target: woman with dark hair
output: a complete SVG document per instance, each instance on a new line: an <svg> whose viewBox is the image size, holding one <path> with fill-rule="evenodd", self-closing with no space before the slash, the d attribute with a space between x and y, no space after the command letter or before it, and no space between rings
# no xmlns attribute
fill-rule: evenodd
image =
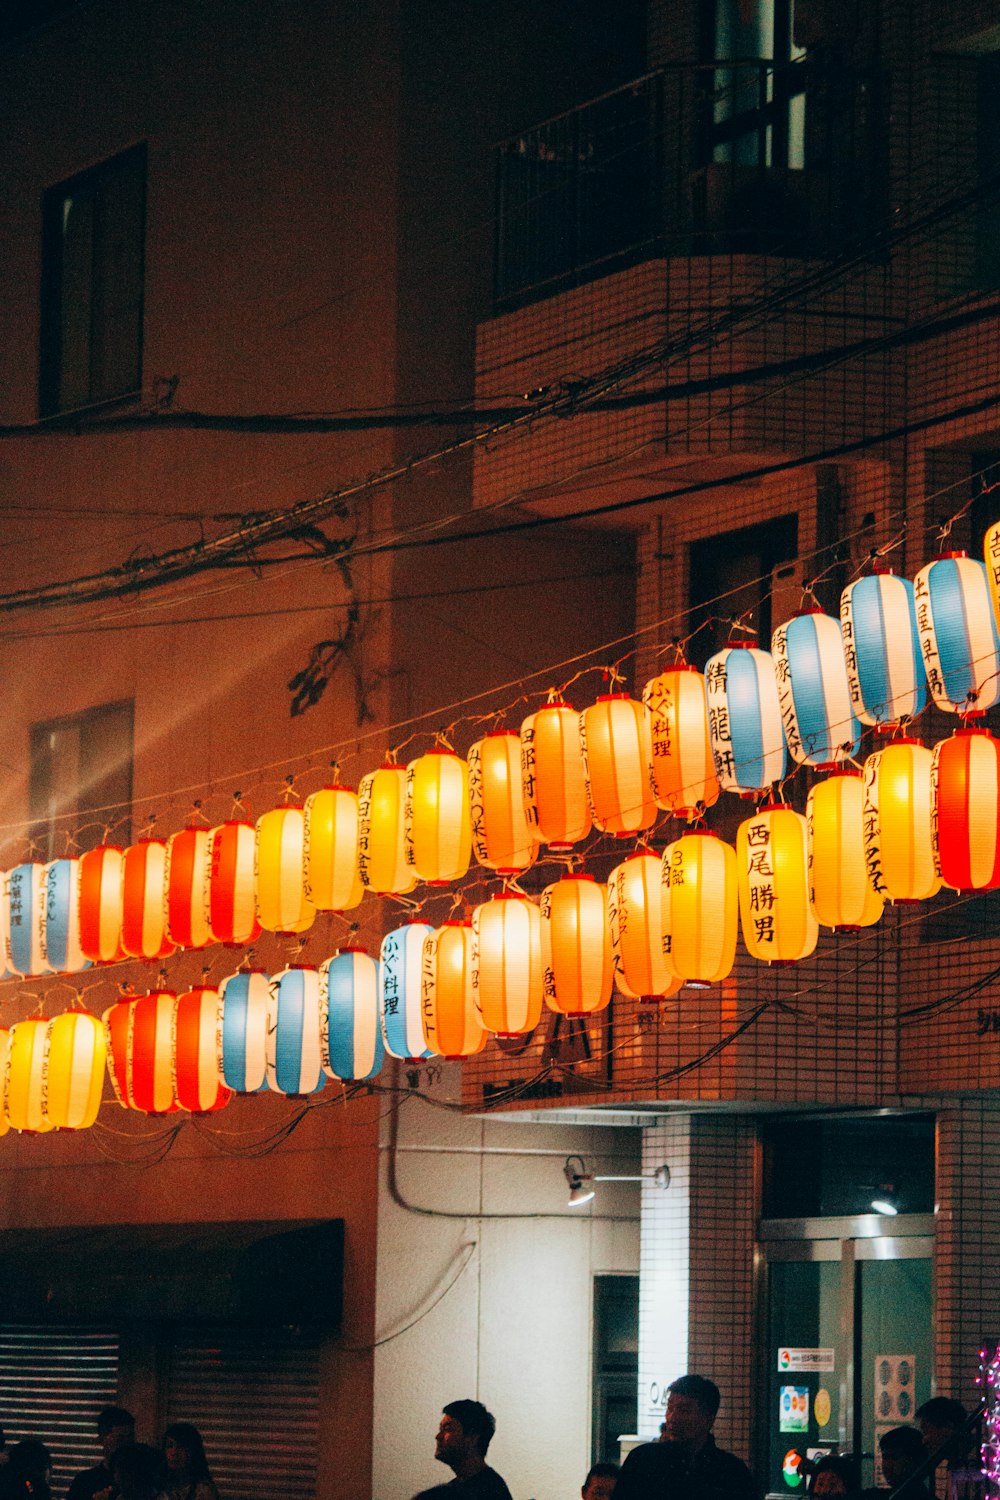
<svg viewBox="0 0 1000 1500"><path fill-rule="evenodd" d="M201 1435L197 1428L188 1423L178 1422L169 1425L165 1430L163 1446L166 1467L164 1489L168 1500L219 1500L218 1491L211 1477Z"/></svg>

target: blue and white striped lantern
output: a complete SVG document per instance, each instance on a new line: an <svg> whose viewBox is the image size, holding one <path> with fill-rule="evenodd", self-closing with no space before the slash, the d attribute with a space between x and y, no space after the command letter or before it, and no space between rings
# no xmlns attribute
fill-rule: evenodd
<svg viewBox="0 0 1000 1500"><path fill-rule="evenodd" d="M853 710L839 622L817 608L796 615L773 633L772 646L777 687L788 750L798 763L828 769L856 754L860 743L860 725Z"/></svg>
<svg viewBox="0 0 1000 1500"><path fill-rule="evenodd" d="M45 879L46 865L33 861L21 864L10 870L7 880L7 898L9 929L7 944L7 966L15 975L32 976L52 972L44 955L43 934L46 894Z"/></svg>
<svg viewBox="0 0 1000 1500"><path fill-rule="evenodd" d="M939 557L918 572L914 585L916 619L927 680L934 702L942 710L964 714L984 712L1000 700L1000 639L994 618L985 564L960 551Z"/></svg>
<svg viewBox="0 0 1000 1500"><path fill-rule="evenodd" d="M321 1043L324 1068L330 1076L343 1081L362 1081L377 1076L384 1062L384 1048L379 1016L379 966L363 947L349 947L339 951L320 966Z"/></svg>
<svg viewBox="0 0 1000 1500"><path fill-rule="evenodd" d="M80 972L92 966L80 948L79 919L80 868L78 859L64 858L50 862L45 869L45 892L44 919L42 933L43 956L53 972L62 973Z"/></svg>
<svg viewBox="0 0 1000 1500"><path fill-rule="evenodd" d="M433 1055L426 1045L421 1018L423 940L433 932L432 927L425 923L411 922L387 934L381 945L379 975L379 1004L383 1038L386 1050L391 1056L406 1060L422 1060Z"/></svg>
<svg viewBox="0 0 1000 1500"><path fill-rule="evenodd" d="M268 1026L266 1073L268 1086L275 1092L287 1095L303 1096L322 1090L326 1081L321 1058L319 1002L319 976L316 970L303 966L292 966L276 974L271 981L271 1003Z"/></svg>
<svg viewBox="0 0 1000 1500"><path fill-rule="evenodd" d="M267 1089L267 1049L269 1017L271 1010L272 982L269 975L258 970L236 972L220 984L219 1072L228 1087L239 1093L256 1093Z"/></svg>
<svg viewBox="0 0 1000 1500"><path fill-rule="evenodd" d="M717 776L722 789L747 796L763 790L784 777L786 768L786 744L772 654L740 641L730 641L726 648L709 658L705 671L709 732Z"/></svg>
<svg viewBox="0 0 1000 1500"><path fill-rule="evenodd" d="M863 724L894 727L919 715L926 703L925 678L915 612L914 589L910 581L885 570L853 582L842 592L840 612L844 654L853 709Z"/></svg>

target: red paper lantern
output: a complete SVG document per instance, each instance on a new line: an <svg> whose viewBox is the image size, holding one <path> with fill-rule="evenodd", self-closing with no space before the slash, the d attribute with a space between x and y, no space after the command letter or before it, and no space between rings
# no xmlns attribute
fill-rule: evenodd
<svg viewBox="0 0 1000 1500"><path fill-rule="evenodd" d="M219 1072L220 1030L220 998L217 990L199 987L180 995L175 1005L173 1050L174 1060L174 1086L177 1103L181 1109L199 1113L215 1111L225 1106L233 1096L233 1091L224 1085Z"/></svg>
<svg viewBox="0 0 1000 1500"><path fill-rule="evenodd" d="M196 949L206 946L214 940L209 921L210 836L207 827L190 826L171 836L167 846L167 919L169 936L178 947Z"/></svg>
<svg viewBox="0 0 1000 1500"><path fill-rule="evenodd" d="M103 845L85 853L80 860L80 884L79 915L81 951L94 963L115 962L126 956L122 944L124 857L122 849L108 845Z"/></svg>
<svg viewBox="0 0 1000 1500"><path fill-rule="evenodd" d="M233 820L224 823L213 829L209 837L209 925L214 938L221 943L241 945L255 941L261 930L256 916L255 899L255 830L249 823Z"/></svg>
<svg viewBox="0 0 1000 1500"><path fill-rule="evenodd" d="M964 891L992 889L1000 886L1000 742L985 729L962 728L934 748L932 767L932 796L937 868L946 885Z"/></svg>
<svg viewBox="0 0 1000 1500"><path fill-rule="evenodd" d="M132 1004L129 1030L127 1099L129 1107L150 1114L170 1113L177 1110L173 1073L173 1037L176 997L172 992L156 991L135 1000Z"/></svg>
<svg viewBox="0 0 1000 1500"><path fill-rule="evenodd" d="M168 934L166 916L167 846L164 840L144 839L126 849L123 862L122 948L128 956L149 960L160 959L174 952L174 945Z"/></svg>

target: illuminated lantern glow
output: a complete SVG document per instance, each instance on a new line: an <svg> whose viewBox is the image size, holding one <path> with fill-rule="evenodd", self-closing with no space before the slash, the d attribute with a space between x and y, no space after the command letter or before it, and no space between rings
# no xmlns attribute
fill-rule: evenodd
<svg viewBox="0 0 1000 1500"><path fill-rule="evenodd" d="M103 845L85 853L80 860L79 926L80 946L86 957L95 963L116 962L126 956L122 944L124 856L122 849L109 845Z"/></svg>
<svg viewBox="0 0 1000 1500"><path fill-rule="evenodd" d="M67 1011L48 1023L43 1092L43 1114L51 1127L76 1130L90 1127L96 1119L101 1105L107 1057L104 1029L98 1018L84 1011Z"/></svg>
<svg viewBox="0 0 1000 1500"><path fill-rule="evenodd" d="M538 907L525 897L505 892L474 908L472 916L473 938L473 981L484 1026L498 1036L516 1036L532 1031L540 1021L543 997L540 919Z"/></svg>
<svg viewBox="0 0 1000 1500"><path fill-rule="evenodd" d="M662 862L663 897L668 961L687 984L706 985L721 981L731 972L735 958L738 902L737 860L735 850L709 831L694 828L666 847Z"/></svg>
<svg viewBox="0 0 1000 1500"><path fill-rule="evenodd" d="M725 649L711 657L705 667L706 697L709 731L716 772L721 788L744 796L763 791L785 775L787 761L785 737L772 654L738 641L730 641Z"/></svg>
<svg viewBox="0 0 1000 1500"><path fill-rule="evenodd" d="M9 943L9 907L8 872L3 870L0 874L0 978L10 977L12 972L9 967L7 956Z"/></svg>
<svg viewBox="0 0 1000 1500"><path fill-rule="evenodd" d="M358 867L362 884L378 894L405 894L413 889L417 882L416 872L406 863L405 820L406 769L392 761L388 761L361 780L358 793L359 817Z"/></svg>
<svg viewBox="0 0 1000 1500"><path fill-rule="evenodd" d="M612 871L608 881L607 896L615 982L622 994L635 999L666 997L676 993L684 982L674 971L664 952L666 934L661 858L653 853L640 851L629 856Z"/></svg>
<svg viewBox="0 0 1000 1500"><path fill-rule="evenodd" d="M143 839L126 849L123 862L122 947L126 955L147 960L160 959L176 951L167 930L167 843L161 840Z"/></svg>
<svg viewBox="0 0 1000 1500"><path fill-rule="evenodd" d="M173 1113L178 1109L175 1094L173 1057L174 1015L177 997L173 992L155 991L133 1000L129 1020L126 1100L130 1108L149 1114Z"/></svg>
<svg viewBox="0 0 1000 1500"><path fill-rule="evenodd" d="M67 858L53 861L45 867L42 939L43 956L49 968L58 973L79 972L91 967L80 946L79 920L80 868L78 859Z"/></svg>
<svg viewBox="0 0 1000 1500"><path fill-rule="evenodd" d="M209 837L208 925L215 940L230 945L241 945L254 942L261 932L256 913L255 861L256 847L255 829L248 823L238 820L229 820L211 830Z"/></svg>
<svg viewBox="0 0 1000 1500"><path fill-rule="evenodd" d="M470 805L468 769L464 760L448 749L437 746L407 766L404 819L405 852L407 863L421 880L433 885L443 885L462 878L468 871L471 855Z"/></svg>
<svg viewBox="0 0 1000 1500"><path fill-rule="evenodd" d="M425 1044L431 1053L451 1059L473 1055L481 1051L488 1038L478 1009L473 981L473 943L471 922L448 921L428 933L423 944L421 980L421 1017Z"/></svg>
<svg viewBox="0 0 1000 1500"><path fill-rule="evenodd" d="M220 984L218 1046L218 1065L223 1081L227 1087L238 1093L255 1093L267 1089L267 1036L272 994L270 977L261 970L238 971Z"/></svg>
<svg viewBox="0 0 1000 1500"><path fill-rule="evenodd" d="M347 946L320 966L321 1053L323 1068L329 1076L346 1082L369 1080L380 1072L384 1059L384 1047L380 1022L378 965L362 946Z"/></svg>
<svg viewBox="0 0 1000 1500"><path fill-rule="evenodd" d="M167 842L166 867L167 899L167 926L170 939L176 946L187 949L199 949L215 940L209 922L210 832L206 827L192 825L170 836Z"/></svg>
<svg viewBox="0 0 1000 1500"><path fill-rule="evenodd" d="M308 796L303 807L304 829L303 881L306 897L318 911L346 911L357 907L363 899L364 889L358 868L359 820L358 796L352 788L336 785L320 789Z"/></svg>
<svg viewBox="0 0 1000 1500"><path fill-rule="evenodd" d="M806 818L788 807L766 807L742 822L737 832L738 901L744 943L752 958L773 963L791 963L811 955L818 941L818 923L809 901L807 829Z"/></svg>
<svg viewBox="0 0 1000 1500"><path fill-rule="evenodd" d="M434 930L426 923L412 922L386 934L381 944L379 974L379 995L382 1030L386 1051L398 1059L421 1060L431 1055L424 1037L421 1016L421 970L424 939Z"/></svg>
<svg viewBox="0 0 1000 1500"><path fill-rule="evenodd" d="M1000 521L987 529L984 538L984 562L986 569L995 622L1000 628Z"/></svg>
<svg viewBox="0 0 1000 1500"><path fill-rule="evenodd" d="M173 1086L177 1103L181 1109L197 1113L216 1111L229 1103L233 1095L220 1076L218 1061L220 1043L219 1034L220 999L218 991L210 988L198 987L178 996L174 1010L173 1062L174 1068Z"/></svg>
<svg viewBox="0 0 1000 1500"><path fill-rule="evenodd" d="M652 753L652 771L654 795L658 805L675 816L689 821L718 800L720 786L715 770L707 715L705 678L696 668L684 664L666 670L647 682L643 692L643 702L648 710Z"/></svg>
<svg viewBox="0 0 1000 1500"><path fill-rule="evenodd" d="M943 710L959 713L982 713L1000 700L1000 645L985 565L961 551L937 558L918 572L914 584L916 617L927 681L935 705Z"/></svg>
<svg viewBox="0 0 1000 1500"><path fill-rule="evenodd" d="M54 1128L45 1116L43 1105L45 1064L48 1020L39 1016L15 1023L10 1029L3 1087L4 1110L10 1127L19 1131L44 1133Z"/></svg>
<svg viewBox="0 0 1000 1500"><path fill-rule="evenodd" d="M9 1044L9 1029L0 1027L0 1138L8 1133L10 1127L3 1099L3 1082L6 1072L6 1067Z"/></svg>
<svg viewBox="0 0 1000 1500"><path fill-rule="evenodd" d="M885 901L874 889L868 876L863 833L864 786L860 771L843 767L812 787L808 796L806 816L808 834L810 898L817 921L825 927L851 930L872 925L881 918Z"/></svg>
<svg viewBox="0 0 1000 1500"><path fill-rule="evenodd" d="M848 585L842 593L840 615L845 661L853 708L861 723L882 726L895 726L918 715L926 705L926 683L917 628L913 583L884 569Z"/></svg>
<svg viewBox="0 0 1000 1500"><path fill-rule="evenodd" d="M799 614L773 632L772 647L777 687L788 750L798 763L827 769L856 754L860 743L860 726L853 710L839 622L816 608Z"/></svg>
<svg viewBox="0 0 1000 1500"><path fill-rule="evenodd" d="M323 1069L320 1040L320 982L317 970L302 966L290 966L273 977L271 985L272 997L268 1034L267 1081L272 1090L285 1095L302 1096L317 1092L323 1088L326 1076Z"/></svg>
<svg viewBox="0 0 1000 1500"><path fill-rule="evenodd" d="M644 705L630 698L627 692L601 695L579 718L580 737L588 794L594 825L603 832L622 837L630 836L650 827L656 819L657 807L653 792L652 750L648 712Z"/></svg>
<svg viewBox="0 0 1000 1500"><path fill-rule="evenodd" d="M501 874L513 874L529 867L535 858L536 847L525 807L521 772L520 737L514 730L497 730L486 735L469 748L468 763L472 847L478 863Z"/></svg>
<svg viewBox="0 0 1000 1500"><path fill-rule="evenodd" d="M557 697L523 720L520 733L522 790L526 819L534 837L554 851L567 851L591 832L592 822L579 736L579 714L567 703Z"/></svg>
<svg viewBox="0 0 1000 1500"><path fill-rule="evenodd" d="M122 999L103 1012L102 1021L104 1027L109 1074L117 1102L124 1108L133 1108L129 1067L129 1049L132 1011L135 1001L131 999Z"/></svg>
<svg viewBox="0 0 1000 1500"><path fill-rule="evenodd" d="M945 884L961 891L994 889L1000 885L1000 743L986 730L964 728L936 745L932 753L932 799L937 870Z"/></svg>
<svg viewBox="0 0 1000 1500"><path fill-rule="evenodd" d="M932 805L932 752L912 739L901 738L866 758L863 769L864 791L863 820L866 867L875 892L894 902L925 901L937 893L942 883L937 868L934 849Z"/></svg>
<svg viewBox="0 0 1000 1500"><path fill-rule="evenodd" d="M552 1011L570 1016L586 1015L603 1009L609 1004L613 986L613 961L606 891L591 875L572 872L546 888L542 895L539 909L544 1001Z"/></svg>
<svg viewBox="0 0 1000 1500"><path fill-rule="evenodd" d="M7 936L6 966L15 974L22 976L37 975L51 971L44 955L44 928L46 897L46 865L38 862L28 862L12 868L7 875L7 897L9 928Z"/></svg>
<svg viewBox="0 0 1000 1500"><path fill-rule="evenodd" d="M316 909L306 896L303 879L304 853L304 818L302 809L289 806L280 806L263 814L256 824L255 873L257 919L263 930L285 934L302 933L315 921Z"/></svg>

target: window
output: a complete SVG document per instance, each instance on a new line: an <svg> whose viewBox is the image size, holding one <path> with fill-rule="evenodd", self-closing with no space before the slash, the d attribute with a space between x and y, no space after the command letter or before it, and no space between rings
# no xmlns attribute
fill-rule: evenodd
<svg viewBox="0 0 1000 1500"><path fill-rule="evenodd" d="M73 835L78 849L85 850L101 844L106 826L112 828L117 843L127 843L131 835L131 817L134 703L127 701L97 706L79 714L34 725L30 732L30 774L29 797L30 837L39 857L46 860L64 855L67 834Z"/></svg>
<svg viewBox="0 0 1000 1500"><path fill-rule="evenodd" d="M122 397L139 389L141 379L146 150L140 145L47 191L43 205L41 336L39 379L39 407L42 417Z"/></svg>
<svg viewBox="0 0 1000 1500"><path fill-rule="evenodd" d="M703 46L712 61L737 63L736 67L717 69L713 89L713 118L709 132L712 160L761 167L775 166L801 169L805 163L805 70L789 66L798 63L805 54L793 41L792 0L716 0L703 17Z"/></svg>

